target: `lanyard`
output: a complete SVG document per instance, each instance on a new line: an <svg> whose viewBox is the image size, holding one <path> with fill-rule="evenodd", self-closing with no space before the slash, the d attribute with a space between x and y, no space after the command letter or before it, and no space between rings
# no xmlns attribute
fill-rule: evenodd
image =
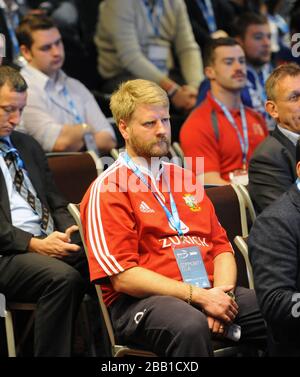
<svg viewBox="0 0 300 377"><path fill-rule="evenodd" d="M289 31L289 27L287 23L279 14L273 15L268 14L268 18L275 23L279 30L284 34L288 33Z"/></svg>
<svg viewBox="0 0 300 377"><path fill-rule="evenodd" d="M264 70L261 70L259 74L258 74L256 70L249 66L247 68L247 74L249 74L253 76L255 88L256 91L261 100L263 106L264 103L267 99L264 87L266 77L265 72Z"/></svg>
<svg viewBox="0 0 300 377"><path fill-rule="evenodd" d="M169 210L165 205L159 196L156 192L152 191L151 187L148 182L144 175L139 168L133 161L130 157L126 151L123 157L128 165L129 167L138 178L148 187L163 209L168 219L168 220L176 230L179 236L181 237L183 236L183 232L181 228L180 220L177 208L172 194L168 183L168 190L170 199L171 211L171 213Z"/></svg>
<svg viewBox="0 0 300 377"><path fill-rule="evenodd" d="M217 30L216 22L214 13L212 5L211 0L196 0L197 4L200 9L207 24L210 34L211 34Z"/></svg>
<svg viewBox="0 0 300 377"><path fill-rule="evenodd" d="M16 164L19 169L25 169L25 166L23 161L21 158L17 149L13 147L9 139L4 137L5 138L0 138L0 151L3 158L7 155L5 154L11 153L15 155L16 159ZM2 143L3 145L3 146L1 145Z"/></svg>
<svg viewBox="0 0 300 377"><path fill-rule="evenodd" d="M147 10L147 15L150 22L154 31L155 36L158 37L159 35L159 30L162 14L163 16L163 0L159 0L154 3L152 10L151 8L148 0L144 0L144 4Z"/></svg>
<svg viewBox="0 0 300 377"><path fill-rule="evenodd" d="M82 118L78 112L72 99L69 94L68 90L67 90L66 86L64 86L63 93L68 103L69 108L72 113L74 117L75 122L76 124L80 124L83 123L83 119Z"/></svg>
<svg viewBox="0 0 300 377"><path fill-rule="evenodd" d="M240 144L242 150L243 168L244 169L246 169L247 157L248 152L249 148L249 143L248 132L247 123L244 105L241 102L240 106L240 110L242 123L243 136L242 136L236 123L230 112L224 104L214 97L213 98L215 101L221 108L223 112L227 119L235 130L237 134Z"/></svg>
<svg viewBox="0 0 300 377"><path fill-rule="evenodd" d="M19 23L19 17L17 13L13 13L6 16L6 23L10 38L12 43L13 49L13 56L14 58L18 57L20 53L19 44L16 36L15 29Z"/></svg>

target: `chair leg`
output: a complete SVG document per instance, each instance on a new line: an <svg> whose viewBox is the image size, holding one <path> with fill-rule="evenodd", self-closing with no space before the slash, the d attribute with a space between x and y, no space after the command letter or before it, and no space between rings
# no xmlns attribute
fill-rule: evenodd
<svg viewBox="0 0 300 377"><path fill-rule="evenodd" d="M15 339L14 336L13 324L12 315L10 311L6 311L5 316L5 327L7 340L8 356L11 357L16 357Z"/></svg>

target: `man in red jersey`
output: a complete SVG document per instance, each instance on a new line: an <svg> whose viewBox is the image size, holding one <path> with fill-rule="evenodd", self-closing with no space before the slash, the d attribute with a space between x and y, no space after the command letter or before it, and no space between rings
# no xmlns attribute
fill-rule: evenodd
<svg viewBox="0 0 300 377"><path fill-rule="evenodd" d="M111 98L111 109L126 144L126 151L120 155L119 159L92 184L81 203L81 214L86 241L89 251L89 263L92 282L100 282L118 339L122 342L147 348L161 356L213 356L211 339L212 333L224 337L232 324L239 325L236 336L244 340L251 338L265 339L265 328L257 307L255 292L236 286L236 266L232 248L223 229L217 219L211 202L199 187L195 176L189 171L160 160L168 152L171 133L169 111L169 102L166 92L153 82L142 80L133 80L122 84Z"/></svg>
<svg viewBox="0 0 300 377"><path fill-rule="evenodd" d="M182 127L180 135L180 140L185 156L192 157L192 169L196 175L203 174L203 172L196 169L195 158L204 156L204 184L227 184L231 182L248 184L247 172L249 160L255 148L268 134L264 119L253 110L244 106L241 101L241 90L246 84L246 66L245 55L240 45L233 38L221 38L210 42L205 55L205 72L211 84L211 89L208 93L205 100L190 115Z"/></svg>

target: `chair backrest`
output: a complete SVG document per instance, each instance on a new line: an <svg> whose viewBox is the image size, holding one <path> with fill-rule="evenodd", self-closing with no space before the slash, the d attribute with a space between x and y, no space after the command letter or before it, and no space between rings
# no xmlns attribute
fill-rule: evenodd
<svg viewBox="0 0 300 377"><path fill-rule="evenodd" d="M243 197L237 185L231 184L233 185L227 185L207 188L205 191L215 207L216 214L221 224L226 231L229 240L232 244L234 248L238 271L237 284L243 286L248 287L248 279L246 267L246 264L242 255L234 244L234 239L237 235L241 235L244 237L248 236L248 229L246 213L246 209Z"/></svg>
<svg viewBox="0 0 300 377"><path fill-rule="evenodd" d="M246 213L248 226L250 232L251 227L253 224L257 216L255 210L254 206L249 193L247 187L243 185L237 185L237 187L241 193L243 198L246 209Z"/></svg>
<svg viewBox="0 0 300 377"><path fill-rule="evenodd" d="M187 167L185 161L184 153L179 143L177 142L173 142L172 145L172 147L176 154L181 160L181 166L183 167Z"/></svg>
<svg viewBox="0 0 300 377"><path fill-rule="evenodd" d="M249 258L247 240L248 242L248 237L245 237L237 236L234 238L234 242L243 256L246 264L247 275L248 279L249 288L254 289L254 285L253 272L251 264Z"/></svg>
<svg viewBox="0 0 300 377"><path fill-rule="evenodd" d="M80 202L83 196L92 182L102 171L102 161L92 152L66 152L62 153L51 153L47 154L48 163L54 177L54 180L58 188L68 202L73 202L77 203Z"/></svg>

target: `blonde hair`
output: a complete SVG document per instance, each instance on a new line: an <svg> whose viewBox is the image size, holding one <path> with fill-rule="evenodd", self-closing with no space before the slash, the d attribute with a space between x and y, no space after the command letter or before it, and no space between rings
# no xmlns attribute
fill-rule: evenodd
<svg viewBox="0 0 300 377"><path fill-rule="evenodd" d="M288 64L284 64L279 66L275 69L272 72L268 78L265 84L266 91L267 97L268 100L275 101L276 99L276 87L278 84L278 82L288 76L295 77L299 75L300 75L300 66L294 63L290 63Z"/></svg>
<svg viewBox="0 0 300 377"><path fill-rule="evenodd" d="M142 104L157 104L169 108L169 100L166 92L159 86L155 83L151 81L140 79L132 80L120 84L119 88L112 94L110 101L110 108L117 125L121 119L125 121L130 121L132 115L135 110L137 105Z"/></svg>

